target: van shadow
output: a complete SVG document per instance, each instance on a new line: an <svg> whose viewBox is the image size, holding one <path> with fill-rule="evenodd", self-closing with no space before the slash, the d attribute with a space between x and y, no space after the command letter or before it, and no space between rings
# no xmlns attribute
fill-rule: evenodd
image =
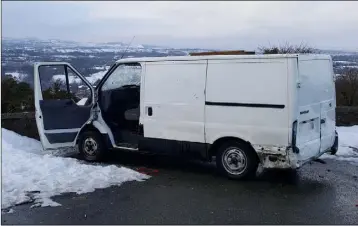
<svg viewBox="0 0 358 226"><path fill-rule="evenodd" d="M209 162L205 162L187 159L182 157L165 156L145 154L121 151L114 151L109 154L105 160L99 163L95 163L93 164L108 165L117 165L137 170L141 168L145 168L158 170L173 171L183 173L210 176L218 179L221 178L227 178L219 173L216 167L215 161ZM257 182L267 182L277 184L289 184L294 185L300 182L300 177L298 172L293 170L275 170L277 169L263 170L259 169L255 178L249 179L246 181Z"/></svg>

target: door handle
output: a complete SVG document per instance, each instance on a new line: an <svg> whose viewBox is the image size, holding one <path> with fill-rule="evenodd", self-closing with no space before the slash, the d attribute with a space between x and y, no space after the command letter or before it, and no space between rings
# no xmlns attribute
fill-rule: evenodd
<svg viewBox="0 0 358 226"><path fill-rule="evenodd" d="M152 107L147 107L148 112L148 116L152 116L153 112Z"/></svg>
<svg viewBox="0 0 358 226"><path fill-rule="evenodd" d="M320 120L321 124L325 123L327 121L324 119L322 119Z"/></svg>

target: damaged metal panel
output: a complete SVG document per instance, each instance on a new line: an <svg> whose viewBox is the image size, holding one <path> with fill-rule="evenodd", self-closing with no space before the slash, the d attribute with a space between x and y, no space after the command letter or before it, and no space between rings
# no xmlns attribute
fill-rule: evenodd
<svg viewBox="0 0 358 226"><path fill-rule="evenodd" d="M296 168L298 167L296 159L297 159L296 155L292 152L292 150L290 146L277 146L269 145L271 146L265 145L253 145L253 146L256 151L258 155L263 168L279 168L281 169Z"/></svg>

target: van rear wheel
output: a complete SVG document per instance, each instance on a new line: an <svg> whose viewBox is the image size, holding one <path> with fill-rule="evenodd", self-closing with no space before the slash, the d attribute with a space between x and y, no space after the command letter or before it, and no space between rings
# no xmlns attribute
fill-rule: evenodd
<svg viewBox="0 0 358 226"><path fill-rule="evenodd" d="M259 161L256 154L254 150L247 145L242 143L238 141L228 141L219 147L216 157L216 163L218 168L220 172L230 178L235 179L246 179L255 176L258 166Z"/></svg>
<svg viewBox="0 0 358 226"><path fill-rule="evenodd" d="M97 161L99 161L103 159L106 149L101 134L96 131L90 130L92 131L86 131L82 134L81 135L79 141L78 146L81 156L84 160L92 162Z"/></svg>

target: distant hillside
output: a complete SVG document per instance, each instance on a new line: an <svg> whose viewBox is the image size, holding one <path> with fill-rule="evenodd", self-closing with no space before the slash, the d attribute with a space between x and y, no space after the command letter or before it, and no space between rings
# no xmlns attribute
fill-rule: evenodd
<svg viewBox="0 0 358 226"><path fill-rule="evenodd" d="M187 49L183 48L179 49L163 47L154 45L140 44L129 46L125 43L121 42L89 43L84 43L52 39L50 40L43 40L35 38L20 39L6 38L2 38L2 70L1 75L10 74L22 81L28 82L31 86L33 82L33 63L36 61L63 61L71 63L81 73L87 77L92 81L96 81L104 75L106 69L124 54L123 58L136 57L153 57L176 56L184 56L191 52L211 51L215 49ZM323 53L332 55L334 62L334 69L336 74L340 74L343 69L351 67L358 67L358 53L354 52L326 50L319 50Z"/></svg>

